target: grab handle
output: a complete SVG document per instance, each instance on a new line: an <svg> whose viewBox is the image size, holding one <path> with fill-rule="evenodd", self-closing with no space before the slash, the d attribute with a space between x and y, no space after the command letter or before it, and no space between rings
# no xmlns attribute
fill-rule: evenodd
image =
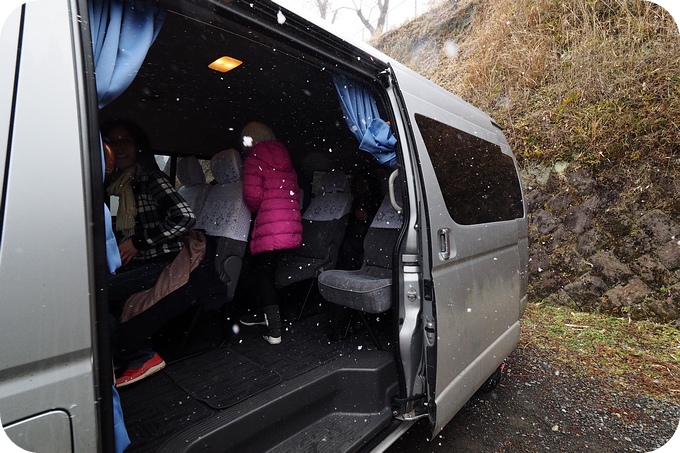
<svg viewBox="0 0 680 453"><path fill-rule="evenodd" d="M388 182L389 190L390 201L392 206L397 212L397 213L402 214L402 208L398 204L396 200L395 192L394 187L394 182L399 172L398 168L390 174Z"/></svg>

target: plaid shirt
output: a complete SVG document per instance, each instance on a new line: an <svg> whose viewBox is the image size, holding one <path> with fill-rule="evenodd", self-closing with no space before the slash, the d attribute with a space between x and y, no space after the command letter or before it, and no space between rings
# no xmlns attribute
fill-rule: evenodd
<svg viewBox="0 0 680 453"><path fill-rule="evenodd" d="M187 203L176 191L165 174L158 171L143 172L138 175L132 186L137 204L137 212L135 233L131 238L133 243L139 252L135 259L144 261L181 250L183 246L183 237L185 232L194 225L196 219L195 215Z"/></svg>

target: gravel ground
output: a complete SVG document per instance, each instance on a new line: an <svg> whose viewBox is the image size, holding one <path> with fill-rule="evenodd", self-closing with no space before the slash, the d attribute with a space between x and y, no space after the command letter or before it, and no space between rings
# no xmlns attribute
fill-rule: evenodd
<svg viewBox="0 0 680 453"><path fill-rule="evenodd" d="M584 379L554 367L549 359L528 346L520 346L508 359L504 377L497 389L489 393L473 397L433 441L428 443L427 423L420 422L390 448L389 452L585 452L650 452L666 444L677 430L680 419L680 406L666 401L660 401L627 391L612 391L607 384L594 377Z"/></svg>

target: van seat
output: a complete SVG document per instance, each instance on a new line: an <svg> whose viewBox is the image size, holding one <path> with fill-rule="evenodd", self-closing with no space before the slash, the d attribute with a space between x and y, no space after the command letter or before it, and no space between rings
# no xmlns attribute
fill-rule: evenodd
<svg viewBox="0 0 680 453"><path fill-rule="evenodd" d="M233 300L241 271L243 259L247 246L251 215L243 199L243 173L241 157L235 149L227 149L213 156L210 163L215 182L207 191L204 202L193 229L204 231L208 241L206 260L209 256L213 261L214 272L197 290L197 310L178 349L182 350L198 324L198 321L204 313L217 311Z"/></svg>
<svg viewBox="0 0 680 453"><path fill-rule="evenodd" d="M364 258L362 267L357 270L328 270L321 273L318 278L318 285L321 296L327 301L353 309L375 314L384 312L391 308L392 294L391 289L393 280L392 269L393 250L403 223L403 217L392 206L388 195L383 200L374 218L364 240Z"/></svg>
<svg viewBox="0 0 680 453"><path fill-rule="evenodd" d="M198 218L207 194L211 186L206 183L205 175L197 158L193 156L188 156L180 159L177 165L177 177L182 186L178 189L178 193L185 199Z"/></svg>
<svg viewBox="0 0 680 453"><path fill-rule="evenodd" d="M227 301L232 300L241 269L242 259L246 250L251 218L251 214L243 198L243 173L241 157L234 148L217 153L211 160L211 170L216 182L208 192L194 228L203 230L210 240L215 240L217 245L215 260L215 268L221 280L228 288Z"/></svg>
<svg viewBox="0 0 680 453"><path fill-rule="evenodd" d="M336 266L340 248L347 226L353 198L349 191L346 173L338 172L326 172L320 177L321 193L314 197L302 216L303 232L302 246L283 255L277 266L275 281L277 287L281 288L297 282L315 278L324 270L332 269Z"/></svg>

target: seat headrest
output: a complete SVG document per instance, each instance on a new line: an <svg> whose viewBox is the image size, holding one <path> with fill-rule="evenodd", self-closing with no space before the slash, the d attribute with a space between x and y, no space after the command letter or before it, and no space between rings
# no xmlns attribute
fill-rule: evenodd
<svg viewBox="0 0 680 453"><path fill-rule="evenodd" d="M179 160L177 166L177 177L181 184L187 187L199 184L204 184L206 181L204 172L198 160L195 156L188 156Z"/></svg>
<svg viewBox="0 0 680 453"><path fill-rule="evenodd" d="M214 178L218 184L226 184L235 182L241 180L243 176L242 160L238 151L231 147L230 149L224 150L213 156L211 160L211 170Z"/></svg>
<svg viewBox="0 0 680 453"><path fill-rule="evenodd" d="M322 175L320 183L322 189L322 193L344 193L347 185L347 179L346 175L342 172L327 172Z"/></svg>

